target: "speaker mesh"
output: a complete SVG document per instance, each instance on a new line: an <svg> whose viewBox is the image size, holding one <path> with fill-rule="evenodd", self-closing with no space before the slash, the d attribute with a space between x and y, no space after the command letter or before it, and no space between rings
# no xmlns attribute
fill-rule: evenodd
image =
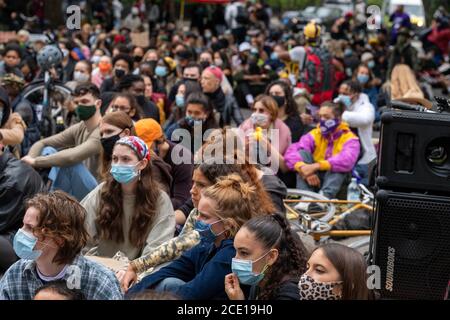
<svg viewBox="0 0 450 320"><path fill-rule="evenodd" d="M382 297L400 299L443 299L447 283L450 279L450 198L407 194L382 191L384 195L378 200L377 211L378 218L375 236L375 264L379 266L381 270ZM395 263L390 263L393 279L392 291L388 290L389 286L387 282L389 251ZM391 247L396 251L393 255Z"/></svg>

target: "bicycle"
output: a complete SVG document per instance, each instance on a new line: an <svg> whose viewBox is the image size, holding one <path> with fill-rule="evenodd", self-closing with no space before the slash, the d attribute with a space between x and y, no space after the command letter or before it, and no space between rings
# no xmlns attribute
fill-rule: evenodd
<svg viewBox="0 0 450 320"><path fill-rule="evenodd" d="M26 86L23 91L22 96L34 105L39 128L42 136L47 137L55 134L65 129L61 122L64 106L68 101L72 94L72 90L67 87L60 81L52 78L50 70L57 65L61 63L62 59L62 53L56 41L46 34L49 40L49 44L42 49L38 54L37 60L40 67L44 72L44 79L36 80Z"/></svg>
<svg viewBox="0 0 450 320"><path fill-rule="evenodd" d="M359 184L363 197L362 201L331 200L320 194L308 191L293 189L288 189L288 199L283 200L288 213L287 215L293 229L312 236L316 244L322 243L327 241L331 238L340 237L358 237L363 236L364 238L350 243L349 246L356 249L369 245L370 242L371 230L333 230L333 226L339 221L359 209L363 209L373 213L374 209L373 205L374 197L373 193L368 190L364 185ZM291 207L290 204L303 203L320 203L325 205L325 212L309 214L299 211ZM340 205L350 206L350 208L339 208ZM303 199L291 199L301 197Z"/></svg>

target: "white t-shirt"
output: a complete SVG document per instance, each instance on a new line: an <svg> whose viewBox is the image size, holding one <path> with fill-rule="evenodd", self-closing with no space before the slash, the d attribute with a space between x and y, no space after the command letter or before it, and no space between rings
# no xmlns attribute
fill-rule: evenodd
<svg viewBox="0 0 450 320"><path fill-rule="evenodd" d="M37 267L36 268L37 275L38 275L40 279L46 282L49 282L58 280L63 279L67 271L68 265L65 265L61 272L56 275L57 276L50 277L46 276L41 273Z"/></svg>
<svg viewBox="0 0 450 320"><path fill-rule="evenodd" d="M291 60L298 63L299 65L299 69L302 70L303 70L304 65L306 57L306 51L304 47L300 46L296 47L295 47L289 51L289 53Z"/></svg>

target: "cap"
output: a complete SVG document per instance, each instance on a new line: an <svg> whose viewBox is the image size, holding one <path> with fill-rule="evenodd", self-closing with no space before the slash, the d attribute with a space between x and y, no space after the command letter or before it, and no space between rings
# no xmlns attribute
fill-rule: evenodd
<svg viewBox="0 0 450 320"><path fill-rule="evenodd" d="M17 34L18 36L22 36L29 37L30 35L30 34L27 30L21 29Z"/></svg>
<svg viewBox="0 0 450 320"><path fill-rule="evenodd" d="M310 39L314 39L320 36L321 30L320 26L314 21L311 21L306 25L304 29L304 33L305 37Z"/></svg>
<svg viewBox="0 0 450 320"><path fill-rule="evenodd" d="M161 127L159 123L153 119L149 118L145 118L147 119L142 119L136 122L134 126L137 136L143 140L149 147L153 144L154 141L160 138L164 135Z"/></svg>
<svg viewBox="0 0 450 320"><path fill-rule="evenodd" d="M361 62L365 63L366 62L374 59L374 58L373 54L369 52L366 52L362 54L361 58Z"/></svg>
<svg viewBox="0 0 450 320"><path fill-rule="evenodd" d="M251 50L251 46L248 42L244 42L240 44L239 47L239 52L249 51Z"/></svg>

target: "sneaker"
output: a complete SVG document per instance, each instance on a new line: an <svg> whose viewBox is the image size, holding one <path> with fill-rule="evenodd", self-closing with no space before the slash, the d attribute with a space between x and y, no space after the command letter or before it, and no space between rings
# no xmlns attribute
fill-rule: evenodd
<svg viewBox="0 0 450 320"><path fill-rule="evenodd" d="M319 213L325 211L325 205L321 203L310 203L308 206L307 212L310 214L313 213Z"/></svg>
<svg viewBox="0 0 450 320"><path fill-rule="evenodd" d="M295 205L294 209L299 210L297 211L307 212L308 210L308 206L311 204L308 202L301 202L296 205ZM306 197L302 197L301 200L313 200L310 198Z"/></svg>

